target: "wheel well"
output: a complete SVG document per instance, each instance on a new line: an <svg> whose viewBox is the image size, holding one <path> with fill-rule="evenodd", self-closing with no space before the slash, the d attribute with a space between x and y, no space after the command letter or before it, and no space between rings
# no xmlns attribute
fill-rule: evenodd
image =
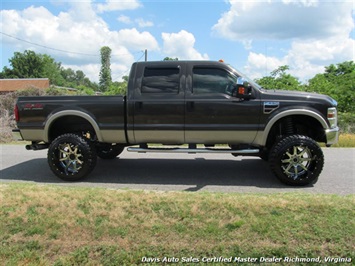
<svg viewBox="0 0 355 266"><path fill-rule="evenodd" d="M83 118L78 116L64 116L55 120L50 126L48 133L48 138L49 142L52 142L57 137L66 133L77 133L84 134L89 132L90 134L90 138L93 139L93 138L96 134L94 129L90 122Z"/></svg>
<svg viewBox="0 0 355 266"><path fill-rule="evenodd" d="M296 134L307 136L319 142L326 142L325 133L324 135L324 130L320 122L316 119L312 117L305 115L295 115L291 116L284 117L277 121L272 127L270 131L267 139L266 146L268 149L272 147L278 137Z"/></svg>

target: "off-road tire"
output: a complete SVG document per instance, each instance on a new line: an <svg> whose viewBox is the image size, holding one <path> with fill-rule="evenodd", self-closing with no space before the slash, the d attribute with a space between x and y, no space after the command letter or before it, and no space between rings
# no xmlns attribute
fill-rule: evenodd
<svg viewBox="0 0 355 266"><path fill-rule="evenodd" d="M125 147L117 144L97 144L96 147L97 156L102 159L109 160L115 159L117 156L121 154Z"/></svg>
<svg viewBox="0 0 355 266"><path fill-rule="evenodd" d="M269 160L270 166L272 171L280 181L288 185L297 186L303 186L316 183L324 165L324 156L322 150L316 141L306 136L300 135L292 135L284 138L277 142L270 151Z"/></svg>
<svg viewBox="0 0 355 266"><path fill-rule="evenodd" d="M89 141L89 140L81 136L72 133L68 133L62 135L58 137L50 144L47 155L48 163L52 171L55 175L63 180L68 181L77 181L83 178L89 174L94 168L96 164L97 159L95 147Z"/></svg>

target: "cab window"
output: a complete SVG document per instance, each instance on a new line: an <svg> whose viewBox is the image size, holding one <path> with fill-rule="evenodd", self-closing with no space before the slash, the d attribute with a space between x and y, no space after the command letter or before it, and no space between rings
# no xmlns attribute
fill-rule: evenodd
<svg viewBox="0 0 355 266"><path fill-rule="evenodd" d="M179 68L145 68L143 77L142 81L141 92L144 93L179 93Z"/></svg>
<svg viewBox="0 0 355 266"><path fill-rule="evenodd" d="M222 69L214 68L202 68L198 67L193 69L193 94L200 94L221 93L231 95L237 81L237 77L234 76L228 72Z"/></svg>

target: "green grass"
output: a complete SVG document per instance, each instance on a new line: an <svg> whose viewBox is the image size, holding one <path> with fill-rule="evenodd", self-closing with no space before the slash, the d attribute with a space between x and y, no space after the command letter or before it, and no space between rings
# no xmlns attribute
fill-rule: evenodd
<svg viewBox="0 0 355 266"><path fill-rule="evenodd" d="M354 196L319 195L294 193L286 194L236 194L132 191L59 187L11 184L0 184L0 265L143 265L142 258L170 259L177 258L181 264L183 258L197 259L219 257L229 258L240 257L322 257L342 257L355 258Z"/></svg>

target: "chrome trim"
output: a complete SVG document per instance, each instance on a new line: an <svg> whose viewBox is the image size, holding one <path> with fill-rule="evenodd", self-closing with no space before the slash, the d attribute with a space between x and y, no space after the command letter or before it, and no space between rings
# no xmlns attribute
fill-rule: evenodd
<svg viewBox="0 0 355 266"><path fill-rule="evenodd" d="M326 138L326 145L332 145L337 143L339 139L339 127L334 128L325 130Z"/></svg>
<svg viewBox="0 0 355 266"><path fill-rule="evenodd" d="M44 134L44 138L40 140L44 140L46 142L50 141L49 140L48 132L51 125L56 119L66 116L78 116L85 119L91 124L95 131L97 137L100 142L103 142L103 140L100 129L95 120L88 114L81 111L73 110L64 110L66 111L61 111L56 113L49 117L47 121L45 123Z"/></svg>
<svg viewBox="0 0 355 266"><path fill-rule="evenodd" d="M278 102L264 102L263 105L263 110L264 114L269 114L273 112L274 111L279 108L280 103Z"/></svg>
<svg viewBox="0 0 355 266"><path fill-rule="evenodd" d="M259 153L259 149L247 149L241 150L223 149L219 149L199 148L194 149L184 148L140 148L131 147L127 148L128 153L129 152L139 152L143 153L147 152L162 153L235 153L248 155L253 154L257 154Z"/></svg>

